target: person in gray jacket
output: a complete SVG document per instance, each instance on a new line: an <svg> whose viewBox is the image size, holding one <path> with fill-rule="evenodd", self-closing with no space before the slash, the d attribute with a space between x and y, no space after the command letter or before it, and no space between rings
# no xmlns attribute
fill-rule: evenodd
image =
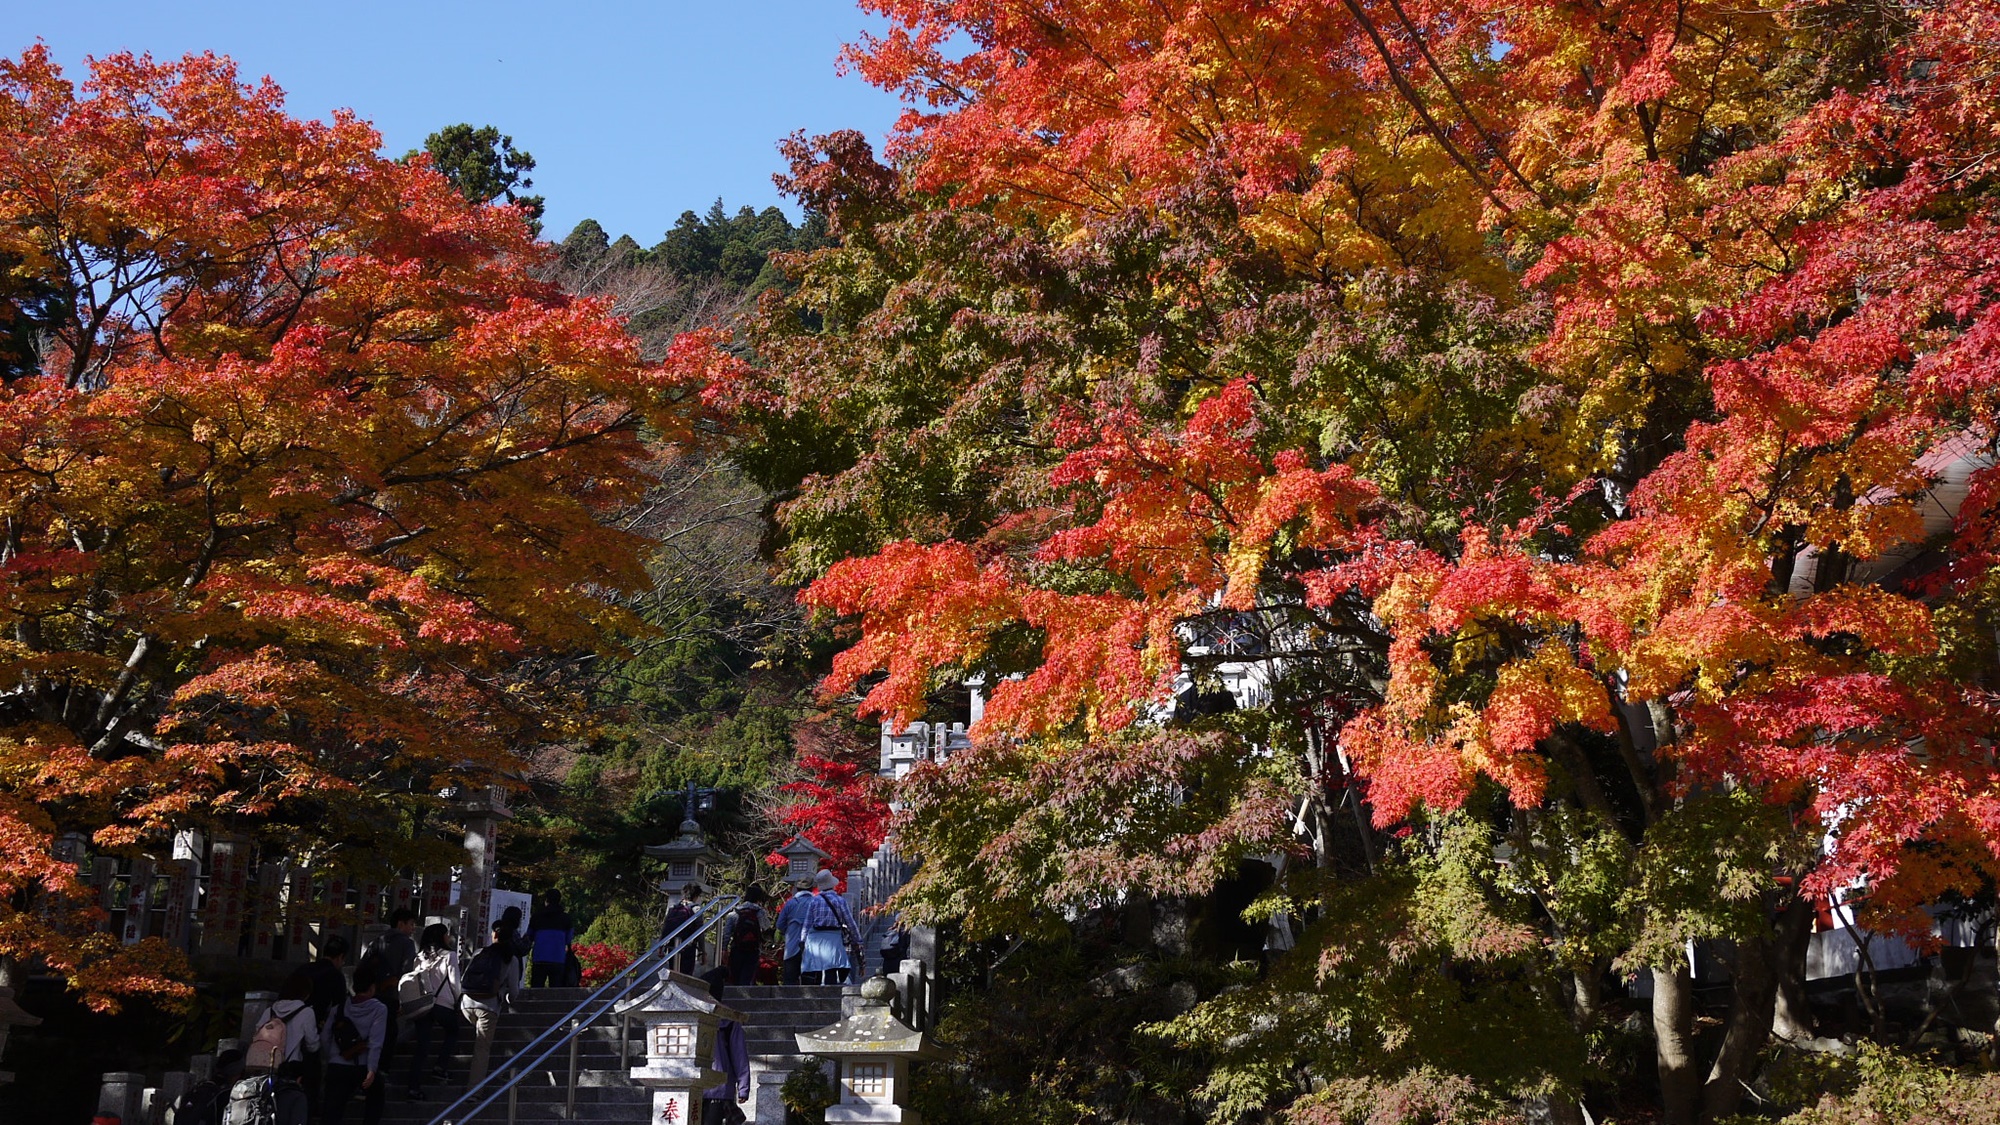
<svg viewBox="0 0 2000 1125"><path fill-rule="evenodd" d="M386 1086L379 1073L388 1020L387 1008L375 997L380 978L358 969L353 983L354 995L333 1011L320 1035L327 1059L323 1125L343 1125L347 1104L357 1092L363 1096L363 1125L379 1125L384 1111L384 1093Z"/></svg>
<svg viewBox="0 0 2000 1125"><path fill-rule="evenodd" d="M460 978L460 1010L473 1027L474 1039L467 1088L477 1087L486 1076L500 1015L511 1007L520 990L522 965L511 938L513 925L505 920L493 924L493 941L467 965Z"/></svg>

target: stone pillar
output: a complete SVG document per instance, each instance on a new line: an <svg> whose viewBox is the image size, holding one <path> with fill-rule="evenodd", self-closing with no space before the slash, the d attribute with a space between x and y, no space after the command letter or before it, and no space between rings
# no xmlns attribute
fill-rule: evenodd
<svg viewBox="0 0 2000 1125"><path fill-rule="evenodd" d="M294 867L288 872L285 891L285 916L286 934L285 961L295 963L305 963L311 959L312 926L314 919L312 905L312 882L310 872L302 867Z"/></svg>
<svg viewBox="0 0 2000 1125"><path fill-rule="evenodd" d="M210 847L209 878L201 916L201 936L199 950L203 954L233 956L238 955L247 893L249 841L241 838L215 838Z"/></svg>
<svg viewBox="0 0 2000 1125"><path fill-rule="evenodd" d="M321 914L320 940L322 944L333 934L342 934L347 938L351 951L356 944L351 924L347 921L346 897L349 884L345 876L339 873L330 874L324 886ZM358 952L350 952L350 958L358 958Z"/></svg>
<svg viewBox="0 0 2000 1125"><path fill-rule="evenodd" d="M119 933L123 920L116 915L115 908L117 885L118 862L114 857L100 856L93 859L91 882L99 907L104 913L103 929L114 934Z"/></svg>
<svg viewBox="0 0 2000 1125"><path fill-rule="evenodd" d="M252 931L250 956L256 961L267 962L276 959L276 945L279 935L285 931L282 897L284 878L284 867L276 862L263 862L258 866L253 905Z"/></svg>
<svg viewBox="0 0 2000 1125"><path fill-rule="evenodd" d="M162 938L175 949L188 953L193 939L195 916L198 900L200 864L198 859L178 858L167 862L167 886Z"/></svg>
<svg viewBox="0 0 2000 1125"><path fill-rule="evenodd" d="M215 1055L203 1053L191 1056L189 1063L189 1075L191 1084L198 1084L213 1078Z"/></svg>
<svg viewBox="0 0 2000 1125"><path fill-rule="evenodd" d="M166 1072L157 1091L156 1105L163 1115L165 1109L172 1106L191 1089L194 1083L189 1072Z"/></svg>
<svg viewBox="0 0 2000 1125"><path fill-rule="evenodd" d="M903 997L903 1007L907 1013L903 1018L911 1026L920 1031L927 1031L931 1028L930 994L932 990L924 961L909 957L900 963L899 984L909 990Z"/></svg>
<svg viewBox="0 0 2000 1125"><path fill-rule="evenodd" d="M148 917L151 905L156 866L153 858L141 857L134 860L127 884L127 903L119 929L122 943L128 945L136 944L147 936Z"/></svg>
<svg viewBox="0 0 2000 1125"><path fill-rule="evenodd" d="M269 991L252 991L245 994L243 1011L240 1027L240 1037L242 1041L247 1042L253 1039L257 1029L263 1022L270 1008L278 997L277 993Z"/></svg>
<svg viewBox="0 0 2000 1125"><path fill-rule="evenodd" d="M140 1114L144 1089L144 1075L132 1072L111 1072L102 1075L97 1115L114 1117L123 1125L137 1125L142 1120Z"/></svg>
<svg viewBox="0 0 2000 1125"><path fill-rule="evenodd" d="M785 1070L769 1069L753 1063L753 1081L752 1098L747 1115L752 1125L787 1125L788 1113L782 1099L782 1088L789 1075Z"/></svg>
<svg viewBox="0 0 2000 1125"><path fill-rule="evenodd" d="M468 942L466 949L484 943L493 919L492 894L495 884L499 821L509 816L498 787L491 788L468 800L465 806L466 820L465 848L466 862L462 870L459 912L462 940Z"/></svg>

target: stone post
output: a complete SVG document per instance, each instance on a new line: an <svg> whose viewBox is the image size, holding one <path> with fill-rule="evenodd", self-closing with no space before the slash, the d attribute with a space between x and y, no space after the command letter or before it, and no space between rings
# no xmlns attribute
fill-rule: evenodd
<svg viewBox="0 0 2000 1125"><path fill-rule="evenodd" d="M285 916L286 934L285 961L293 963L305 963L311 959L312 924L315 920L312 911L312 882L310 872L302 867L294 867L288 872L285 893Z"/></svg>
<svg viewBox="0 0 2000 1125"><path fill-rule="evenodd" d="M162 1119L166 1109L173 1106L192 1088L193 1083L189 1072L166 1072L157 1091L154 1105L158 1112L155 1116L156 1121Z"/></svg>
<svg viewBox="0 0 2000 1125"><path fill-rule="evenodd" d="M134 860L127 884L127 905L119 928L122 943L128 945L136 944L146 936L156 867L153 858L141 857Z"/></svg>
<svg viewBox="0 0 2000 1125"><path fill-rule="evenodd" d="M209 879L201 917L202 929L199 951L204 954L235 957L239 951L248 877L249 841L239 838L216 838L210 845Z"/></svg>
<svg viewBox="0 0 2000 1125"><path fill-rule="evenodd" d="M93 859L91 881L99 905L105 916L103 927L106 931L115 934L120 932L122 920L116 913L115 907L117 888L118 861L114 857L100 856Z"/></svg>
<svg viewBox="0 0 2000 1125"><path fill-rule="evenodd" d="M192 1056L189 1061L189 1074L191 1084L197 1084L207 1081L213 1077L215 1056L211 1054L197 1054Z"/></svg>
<svg viewBox="0 0 2000 1125"><path fill-rule="evenodd" d="M495 885L498 823L510 817L502 791L498 786L492 786L483 792L468 799L465 806L466 822L465 848L467 855L462 875L459 911L461 941L471 943L482 942L489 932L492 919L492 893Z"/></svg>
<svg viewBox="0 0 2000 1125"><path fill-rule="evenodd" d="M245 994L240 1031L240 1039L246 1043L254 1038L257 1028L262 1024L270 1008L277 998L277 993L268 991L252 991Z"/></svg>
<svg viewBox="0 0 2000 1125"><path fill-rule="evenodd" d="M285 875L281 863L267 861L260 864L258 868L253 901L254 911L252 922L251 957L259 962L275 960L275 947L279 935L285 932L285 921L282 904L282 893Z"/></svg>
<svg viewBox="0 0 2000 1125"><path fill-rule="evenodd" d="M96 1115L114 1117L122 1125L137 1125L141 1120L140 1114L144 1089L144 1075L132 1072L113 1072L103 1074Z"/></svg>
<svg viewBox="0 0 2000 1125"><path fill-rule="evenodd" d="M913 957L900 962L900 977L907 982L908 993L903 997L903 1007L906 1013L904 1020L919 1031L930 1030L930 983L924 962Z"/></svg>
<svg viewBox="0 0 2000 1125"><path fill-rule="evenodd" d="M172 947L183 952L189 951L193 936L198 897L200 865L199 860L190 858L177 858L166 863L168 878L162 938Z"/></svg>

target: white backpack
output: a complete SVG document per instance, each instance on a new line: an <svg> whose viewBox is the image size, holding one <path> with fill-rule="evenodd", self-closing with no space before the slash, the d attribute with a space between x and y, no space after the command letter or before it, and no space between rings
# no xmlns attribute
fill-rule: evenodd
<svg viewBox="0 0 2000 1125"><path fill-rule="evenodd" d="M456 997L451 994L452 986L450 968L453 953L445 950L437 950L420 957L416 966L402 977L398 984L399 1016L413 1019L425 1016L438 1002L456 1006Z"/></svg>

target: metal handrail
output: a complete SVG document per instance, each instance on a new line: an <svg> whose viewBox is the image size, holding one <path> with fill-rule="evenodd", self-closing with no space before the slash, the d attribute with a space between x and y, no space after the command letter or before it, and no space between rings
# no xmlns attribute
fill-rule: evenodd
<svg viewBox="0 0 2000 1125"><path fill-rule="evenodd" d="M501 1075L492 1070L431 1120L429 1125L453 1125L471 1120L505 1094L511 1098L520 1081L562 1047L578 1037L633 992L646 979L640 970L650 971L657 965L668 964L695 942L704 938L707 927L723 918L743 901L738 897L712 899L655 944L511 1056L505 1080L459 1118L453 1114ZM567 1031L524 1066L518 1060L567 1025ZM623 981L616 994L600 1003L600 998ZM579 1020L578 1015L594 1005L600 1005L596 1011Z"/></svg>

